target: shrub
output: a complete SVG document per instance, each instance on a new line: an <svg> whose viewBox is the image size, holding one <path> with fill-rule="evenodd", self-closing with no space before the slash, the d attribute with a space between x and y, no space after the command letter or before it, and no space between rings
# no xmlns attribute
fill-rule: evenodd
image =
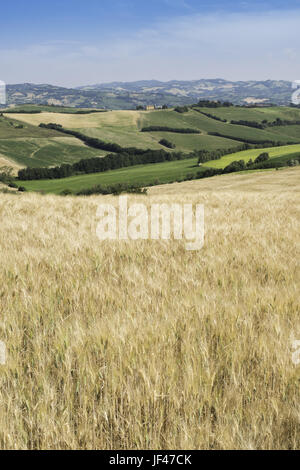
<svg viewBox="0 0 300 470"><path fill-rule="evenodd" d="M159 141L159 145L160 144L166 147L171 149L175 149L176 147L177 146L166 139L162 139Z"/></svg>
<svg viewBox="0 0 300 470"><path fill-rule="evenodd" d="M64 190L60 193L63 197L64 196L73 195L73 193L70 189L66 189Z"/></svg>
<svg viewBox="0 0 300 470"><path fill-rule="evenodd" d="M144 185L132 185L125 183L120 183L115 185L107 186L97 185L93 187L82 190L76 193L76 195L81 196L88 196L98 194L107 195L111 194L115 195L119 195L122 193L124 193L147 194L147 188L144 187Z"/></svg>
<svg viewBox="0 0 300 470"><path fill-rule="evenodd" d="M185 113L189 111L189 110L188 106L179 106L175 108L174 111L180 113Z"/></svg>
<svg viewBox="0 0 300 470"><path fill-rule="evenodd" d="M171 132L175 133L192 134L201 134L201 132L200 131L196 129L186 128L175 128L164 126L149 126L141 129L141 132L156 132L154 131L163 132Z"/></svg>
<svg viewBox="0 0 300 470"><path fill-rule="evenodd" d="M227 173L241 171L246 169L246 165L244 160L239 160L241 161L234 161L224 168L224 173Z"/></svg>
<svg viewBox="0 0 300 470"><path fill-rule="evenodd" d="M254 163L259 163L264 162L270 159L269 153L265 152L261 154L255 159Z"/></svg>

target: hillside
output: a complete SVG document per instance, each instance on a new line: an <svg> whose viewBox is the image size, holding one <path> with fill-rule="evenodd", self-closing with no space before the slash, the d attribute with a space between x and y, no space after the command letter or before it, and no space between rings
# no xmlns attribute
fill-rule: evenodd
<svg viewBox="0 0 300 470"><path fill-rule="evenodd" d="M84 139L92 138L108 144L117 144L124 149L131 148L154 151L163 150L175 154L181 152L180 160L164 162L127 168L115 169L101 173L75 175L69 178L55 179L24 182L24 188L59 193L65 190L80 191L98 184L113 184L124 183L148 185L177 181L196 176L201 170L198 165L198 152L204 151L213 153L211 158L215 158L214 153L220 151L228 155L216 160L207 161L203 167L223 168L233 161L242 160L247 162L264 152L284 163L300 155L300 109L285 107L259 108L244 108L232 106L212 108L192 106L187 109L174 109L150 111L125 111L93 112L88 109L79 114L71 110L53 107L27 107L15 113L4 113L0 118L0 156L4 164L16 167L50 167L76 163L80 160L103 156L116 151L88 144ZM62 130L41 128L40 124L54 123L64 128ZM79 133L75 136L65 133L69 131ZM241 152L246 143L249 149ZM166 143L173 148L166 147Z"/></svg>
<svg viewBox="0 0 300 470"><path fill-rule="evenodd" d="M140 105L165 105L174 106L194 103L200 99L230 101L236 104L271 103L279 105L289 105L291 101L291 82L270 80L264 81L240 81L236 82L220 79L202 79L191 81L180 81L174 80L169 82L151 81L141 81L128 83L118 82L84 86L74 89L44 84L19 84L7 86L7 102L9 106L28 104L56 105L80 108L134 109Z"/></svg>
<svg viewBox="0 0 300 470"><path fill-rule="evenodd" d="M0 309L4 316L0 326L1 340L7 344L7 362L0 374L1 427L0 447L7 449L133 449L299 449L299 370L292 362L291 338L299 336L299 195L300 167L276 172L222 176L215 178L152 188L147 196L129 196L129 203L153 204L158 202L205 204L205 247L199 252L186 252L182 241L100 242L96 236L96 211L100 202L118 204L116 197L66 198L35 194L0 194Z"/></svg>
<svg viewBox="0 0 300 470"><path fill-rule="evenodd" d="M0 166L2 166L1 161L7 165L15 167L22 167L27 166L40 167L56 165L64 163L71 163L80 159L98 156L104 156L107 152L101 152L86 146L78 139L71 137L62 136L62 134L53 130L43 129L24 121L18 120L18 116L9 114L6 116L0 116Z"/></svg>

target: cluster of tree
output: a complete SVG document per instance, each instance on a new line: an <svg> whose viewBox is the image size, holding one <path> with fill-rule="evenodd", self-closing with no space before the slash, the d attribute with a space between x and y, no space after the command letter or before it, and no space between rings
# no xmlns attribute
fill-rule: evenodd
<svg viewBox="0 0 300 470"><path fill-rule="evenodd" d="M197 111L202 114L205 115L205 116L218 121L226 123L228 121L225 119L223 119L217 116L213 115L209 113L204 112L197 109L194 110Z"/></svg>
<svg viewBox="0 0 300 470"><path fill-rule="evenodd" d="M284 120L280 118L278 118L274 121L270 122L266 120L262 121L262 122L265 126L266 127L286 126L293 125L300 125L300 120Z"/></svg>
<svg viewBox="0 0 300 470"><path fill-rule="evenodd" d="M279 118L277 118L277 119L271 122L272 121L267 121L266 119L261 122L252 121L240 120L233 120L232 119L231 124L237 125L241 125L251 127L253 128L264 129L268 127L284 126L293 125L300 125L300 120L283 120Z"/></svg>
<svg viewBox="0 0 300 470"><path fill-rule="evenodd" d="M5 113L8 114L38 114L42 113L42 110L33 110L19 109L15 110L12 108L13 109L6 110Z"/></svg>
<svg viewBox="0 0 300 470"><path fill-rule="evenodd" d="M237 125L241 125L254 128L263 129L266 127L263 123L260 123L255 121L237 120L231 120L231 124Z"/></svg>
<svg viewBox="0 0 300 470"><path fill-rule="evenodd" d="M271 159L257 163L248 164L251 162L248 162L246 170L247 169L251 170L260 169L267 169L285 167L287 164L287 162L282 160L278 160L276 157L275 159Z"/></svg>
<svg viewBox="0 0 300 470"><path fill-rule="evenodd" d="M75 114L82 115L95 113L99 113L108 112L108 110L104 109L97 109L83 110L74 108L74 110L70 111L70 108L66 108L62 106L49 105L47 104L43 106L50 107L52 107L56 109L52 112L55 112L55 110L60 110L61 113L66 114ZM43 109L36 109L32 110L28 109L20 109L14 110L14 108L10 109L5 111L6 114L12 113L10 114L39 114L43 112Z"/></svg>
<svg viewBox="0 0 300 470"><path fill-rule="evenodd" d="M147 190L146 185L134 185L126 183L118 183L118 184L107 186L97 185L93 187L82 190L76 193L76 195L81 196L88 196L98 194L106 195L110 194L119 195L123 193L147 194ZM69 190L66 190L62 192L62 195L68 195L73 193Z"/></svg>
<svg viewBox="0 0 300 470"><path fill-rule="evenodd" d="M162 139L159 141L159 145L160 144L166 147L167 148L171 149L175 149L176 147L176 145L175 144L171 142L166 139Z"/></svg>
<svg viewBox="0 0 300 470"><path fill-rule="evenodd" d="M197 105L197 106L201 107L212 108L226 107L230 107L234 106L234 104L228 101L223 102L219 101L204 100L200 100Z"/></svg>
<svg viewBox="0 0 300 470"><path fill-rule="evenodd" d="M169 132L174 133L193 134L198 134L202 133L198 130L189 128L175 128L164 126L149 126L141 129L141 132Z"/></svg>
<svg viewBox="0 0 300 470"><path fill-rule="evenodd" d="M269 154L266 152L265 152L261 154L254 160L254 163L259 163L264 162L269 160L270 158Z"/></svg>
<svg viewBox="0 0 300 470"><path fill-rule="evenodd" d="M85 174L98 173L116 169L138 165L180 160L193 157L193 154L188 155L178 152L168 152L164 150L149 150L142 153L136 154L130 154L126 153L118 154L110 154L103 158L93 158L81 160L71 165L69 164L64 164L60 166L49 168L27 168L19 170L18 175L18 180L60 179L79 174Z"/></svg>
<svg viewBox="0 0 300 470"><path fill-rule="evenodd" d="M61 125L53 123L45 124L41 123L39 127L44 128L55 130L62 133L73 136L84 142L84 143L90 147L107 151L117 153L117 154L121 153L125 153L131 155L142 155L149 152L151 150L147 148L147 150L134 147L123 147L118 144L112 143L108 143L96 138L93 138L74 130L68 129L63 128Z"/></svg>
<svg viewBox="0 0 300 470"><path fill-rule="evenodd" d="M202 171L192 174L190 174L180 180L181 181L205 178L223 174L234 173L232 172L251 170L259 169L278 168L286 166L286 162L275 159L271 159L264 157L259 161L256 161L262 156L259 156L254 163L251 159L247 164L244 160L234 161L227 166L223 169L211 168L203 168ZM300 164L300 156L299 159L296 159L296 165Z"/></svg>
<svg viewBox="0 0 300 470"><path fill-rule="evenodd" d="M224 174L233 172L242 171L246 169L246 164L244 160L240 160L238 161L234 161L224 168L223 171Z"/></svg>
<svg viewBox="0 0 300 470"><path fill-rule="evenodd" d="M79 110L73 111L70 113L68 114L74 114L82 115L98 113L106 113L109 111L105 109L98 110L100 109L92 109L90 110ZM69 113L65 112L65 114L67 114Z"/></svg>
<svg viewBox="0 0 300 470"><path fill-rule="evenodd" d="M224 168L223 172L224 174L234 172L247 170L264 169L273 168L277 168L286 166L286 162L282 160L274 159L270 159L269 154L267 153L262 153L253 162L251 158L246 164L244 160L234 161Z"/></svg>
<svg viewBox="0 0 300 470"><path fill-rule="evenodd" d="M0 168L0 182L1 182L11 187L13 187L15 188L16 186L13 181L14 180L13 173L13 168L12 168L8 166L4 166Z"/></svg>
<svg viewBox="0 0 300 470"><path fill-rule="evenodd" d="M187 106L177 106L179 107L175 107L174 111L178 112L179 113L185 113L189 111L189 107Z"/></svg>
<svg viewBox="0 0 300 470"><path fill-rule="evenodd" d="M198 159L198 164L204 163L213 160L217 160L223 157L223 156L242 151L251 149L252 147L248 144L243 144L237 147L226 149L219 149L211 151L204 150L194 151L194 156L199 158Z"/></svg>

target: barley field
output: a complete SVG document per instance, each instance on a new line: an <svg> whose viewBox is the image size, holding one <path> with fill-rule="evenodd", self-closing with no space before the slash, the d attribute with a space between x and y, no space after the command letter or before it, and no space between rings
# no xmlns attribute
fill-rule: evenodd
<svg viewBox="0 0 300 470"><path fill-rule="evenodd" d="M300 447L300 367L292 362L291 340L300 339L299 272L300 190L300 167L286 170L224 176L152 188L147 196L129 196L129 202L181 202L205 204L206 220L205 245L201 251L187 252L183 241L100 242L96 236L96 210L100 202L118 204L118 199L110 196L81 198L34 194L0 194L0 340L6 343L7 364L0 366L0 449L295 449Z"/></svg>

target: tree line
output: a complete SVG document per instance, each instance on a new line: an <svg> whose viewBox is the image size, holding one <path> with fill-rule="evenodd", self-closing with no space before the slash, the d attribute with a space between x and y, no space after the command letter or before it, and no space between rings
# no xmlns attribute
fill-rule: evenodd
<svg viewBox="0 0 300 470"><path fill-rule="evenodd" d="M159 142L159 144L165 146L167 148L171 149L175 149L176 147L176 145L175 144L171 142L166 139L161 139Z"/></svg>
<svg viewBox="0 0 300 470"><path fill-rule="evenodd" d="M236 125L241 125L254 128L263 129L266 127L263 123L256 122L256 121L238 120L231 120L231 124Z"/></svg>
<svg viewBox="0 0 300 470"><path fill-rule="evenodd" d="M165 150L145 150L137 149L137 153L112 153L102 158L96 157L87 159L83 159L73 164L63 164L59 166L48 168L49 167L35 168L29 167L19 170L18 175L18 179L23 181L30 180L53 179L59 179L81 174L99 173L131 166L149 164L188 159L197 158L199 163L203 163L207 161L219 159L224 155L251 148L250 145L244 144L230 149L219 149L211 151L203 150L195 151L191 153L187 154L180 152L169 152Z"/></svg>
<svg viewBox="0 0 300 470"><path fill-rule="evenodd" d="M208 108L212 108L227 107L233 107L234 105L234 104L228 101L223 102L218 100L219 101L203 100L199 100L198 104L196 106Z"/></svg>
<svg viewBox="0 0 300 470"><path fill-rule="evenodd" d="M285 142L269 140L263 140L250 138L246 138L233 136L226 134L227 135L217 132L208 132L208 135L215 136L247 143L264 147L264 146L269 147L274 147L286 145L286 143ZM294 145L300 142L289 142L289 145Z"/></svg>
<svg viewBox="0 0 300 470"><path fill-rule="evenodd" d="M195 112L196 111L204 115L205 116L215 120L221 122L227 123L227 119L224 119L217 116L213 115L212 114L201 111L195 108Z"/></svg>
<svg viewBox="0 0 300 470"><path fill-rule="evenodd" d="M150 126L146 127L142 127L141 132L167 132L174 133L193 134L201 134L200 130L189 128L175 128L164 126Z"/></svg>
<svg viewBox="0 0 300 470"><path fill-rule="evenodd" d="M271 121L264 120L261 122L254 121L240 120L231 120L231 124L236 125L241 125L249 127L261 129L265 129L269 127L285 126L292 125L300 125L300 120L284 120L280 118L277 118L277 119L271 122Z"/></svg>
<svg viewBox="0 0 300 470"><path fill-rule="evenodd" d="M81 174L99 173L131 166L165 162L166 161L174 161L192 158L193 154L187 155L180 152L168 152L164 150L148 150L143 153L135 154L122 153L116 154L110 154L102 158L96 157L87 159L83 159L73 164L64 164L56 167L48 168L32 168L28 167L24 169L19 170L18 175L19 180L59 179Z"/></svg>

